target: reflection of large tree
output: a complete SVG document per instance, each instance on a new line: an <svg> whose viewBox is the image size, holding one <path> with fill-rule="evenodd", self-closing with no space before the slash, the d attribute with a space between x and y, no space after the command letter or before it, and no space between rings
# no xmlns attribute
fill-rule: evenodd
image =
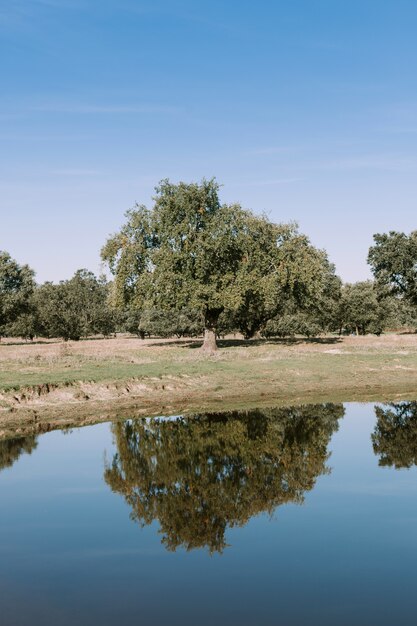
<svg viewBox="0 0 417 626"><path fill-rule="evenodd" d="M158 519L167 549L175 550L179 545L189 549L206 546L211 552L225 548L225 531L227 527L244 525L251 517L263 511L271 512L278 506L287 502L302 503L304 491L312 489L318 476L326 472L327 448L330 438L344 412L343 405L325 404L286 409L256 410L242 413L214 414L203 414L171 420L140 420L114 424L113 430L118 450L111 465L106 468L105 479L114 492L122 493L132 510L131 518L144 525Z"/></svg>
<svg viewBox="0 0 417 626"><path fill-rule="evenodd" d="M8 467L11 467L16 460L24 453L31 454L37 445L36 437L32 436L18 438L8 439L0 441L0 471Z"/></svg>
<svg viewBox="0 0 417 626"><path fill-rule="evenodd" d="M393 466L397 468L407 468L417 464L417 402L402 402L388 404L383 407L376 406L375 411L377 419L377 423L372 438L373 448L376 455L379 455L379 465L384 466Z"/></svg>

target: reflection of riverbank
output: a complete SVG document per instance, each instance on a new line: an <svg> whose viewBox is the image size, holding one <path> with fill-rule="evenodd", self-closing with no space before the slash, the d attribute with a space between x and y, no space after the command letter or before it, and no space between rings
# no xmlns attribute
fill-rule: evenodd
<svg viewBox="0 0 417 626"><path fill-rule="evenodd" d="M327 472L328 444L344 412L342 404L327 404L225 413L198 414L173 420L157 419L149 421L145 419L116 423L112 428L118 450L105 470L105 480L113 491L122 495L131 509L131 518L141 525L147 525L158 520L166 548L173 550L181 546L187 549L206 547L210 552L221 551L226 547L226 529L245 525L250 518L262 512L272 513L278 506L290 502L302 504L305 492L313 488L318 477Z"/></svg>
<svg viewBox="0 0 417 626"><path fill-rule="evenodd" d="M302 405L331 402L344 403L357 401L362 402L389 402L393 396L398 401L405 401L415 398L416 392L392 393L388 391L367 389L350 394L346 392L332 393L330 388L321 394L312 391L302 396L290 394L284 398L275 397L271 394L258 397L253 393L248 400L243 395L211 399L197 395L195 397L181 396L175 405L175 393L165 402L152 395L140 401L130 397L122 397L118 401L94 403L88 401L50 406L40 406L36 408L23 407L18 410L0 410L0 441L9 438L41 434L56 430L82 427L110 421L146 416L154 416L201 412L213 412L219 410L247 410L251 408L285 407L290 403Z"/></svg>

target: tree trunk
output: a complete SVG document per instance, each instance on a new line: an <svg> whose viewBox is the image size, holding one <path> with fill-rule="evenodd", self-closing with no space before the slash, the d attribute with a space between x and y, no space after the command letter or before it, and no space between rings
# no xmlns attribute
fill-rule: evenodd
<svg viewBox="0 0 417 626"><path fill-rule="evenodd" d="M204 339L202 347L202 350L208 353L214 353L217 349L216 333L214 329L206 327L204 331Z"/></svg>
<svg viewBox="0 0 417 626"><path fill-rule="evenodd" d="M204 339L202 347L203 351L209 354L215 352L217 349L216 332L219 316L223 309L214 309L206 311L205 316L205 320Z"/></svg>

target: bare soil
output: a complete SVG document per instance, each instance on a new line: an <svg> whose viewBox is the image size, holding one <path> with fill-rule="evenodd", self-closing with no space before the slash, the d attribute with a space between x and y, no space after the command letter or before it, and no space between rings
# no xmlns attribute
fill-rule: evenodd
<svg viewBox="0 0 417 626"><path fill-rule="evenodd" d="M126 336L109 339L92 339L76 342L47 341L28 343L3 340L0 344L0 437L38 432L57 427L66 427L127 416L166 414L264 405L293 404L327 401L388 401L417 398L417 335L390 334L379 337L325 337L313 340L301 339L246 342L232 336L221 342L218 352L209 356L200 350L201 340L143 340Z"/></svg>

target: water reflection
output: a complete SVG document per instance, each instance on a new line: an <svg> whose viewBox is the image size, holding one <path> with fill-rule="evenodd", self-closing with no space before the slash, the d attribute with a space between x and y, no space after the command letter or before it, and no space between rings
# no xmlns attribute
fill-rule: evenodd
<svg viewBox="0 0 417 626"><path fill-rule="evenodd" d="M379 466L393 466L398 469L401 468L409 468L414 465L417 465L417 402L402 402L400 403L392 403L374 407L377 419L377 423L372 438L373 447L375 454L379 456Z"/></svg>
<svg viewBox="0 0 417 626"><path fill-rule="evenodd" d="M331 437L338 427L338 421L344 414L343 404L328 404L240 412L200 414L173 420L139 420L113 424L113 430L117 452L105 470L105 480L114 492L121 493L131 508L131 518L142 525L147 525L158 519L165 546L172 551L181 546L188 549L207 547L210 552L221 551L226 547L225 533L227 528L245 525L251 517L262 512L272 513L277 506L290 502L302 503L305 492L312 489L318 476L329 471L325 464L328 458L327 447Z"/></svg>
<svg viewBox="0 0 417 626"><path fill-rule="evenodd" d="M30 454L37 446L37 440L35 436L29 436L27 437L14 438L0 441L0 471L13 465L20 457L23 453Z"/></svg>

